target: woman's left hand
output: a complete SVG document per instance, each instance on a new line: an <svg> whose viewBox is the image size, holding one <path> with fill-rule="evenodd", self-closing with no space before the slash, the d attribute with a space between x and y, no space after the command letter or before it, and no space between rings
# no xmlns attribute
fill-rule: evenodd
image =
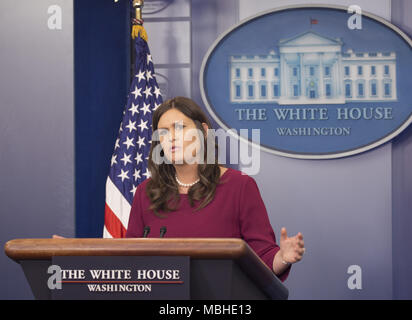
<svg viewBox="0 0 412 320"><path fill-rule="evenodd" d="M283 261L290 263L295 263L301 260L305 251L304 245L303 236L300 232L294 237L288 237L287 234L286 228L281 228L280 244L279 242L280 249L280 253Z"/></svg>

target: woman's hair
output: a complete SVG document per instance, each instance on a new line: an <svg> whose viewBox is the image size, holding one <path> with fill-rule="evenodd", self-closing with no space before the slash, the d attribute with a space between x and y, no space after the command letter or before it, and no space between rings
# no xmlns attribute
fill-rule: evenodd
<svg viewBox="0 0 412 320"><path fill-rule="evenodd" d="M207 205L213 199L217 185L220 183L220 170L218 162L218 147L213 134L208 146L205 130L201 123L206 123L211 130L211 125L209 119L202 110L193 100L183 97L176 97L166 101L159 106L154 113L152 119L152 129L154 134L158 128L158 123L162 115L172 108L175 108L194 121L196 128L203 132L204 144L201 143L200 154L204 156L204 162L198 164L198 174L200 181L189 188L188 195L191 207L194 207L194 200L204 200L195 211L199 210ZM146 193L150 200L151 204L149 209L153 210L154 214L160 217L166 217L157 211L167 212L176 210L178 203L173 207L169 207L168 200L179 201L180 195L177 183L175 177L176 171L173 164L170 161L159 164L154 161L154 150L161 149L160 156L164 157L164 152L161 147L159 139L152 139L148 162L148 168L150 172L150 178L146 186ZM211 144L215 149L213 160L207 157L208 152L207 147L211 148Z"/></svg>

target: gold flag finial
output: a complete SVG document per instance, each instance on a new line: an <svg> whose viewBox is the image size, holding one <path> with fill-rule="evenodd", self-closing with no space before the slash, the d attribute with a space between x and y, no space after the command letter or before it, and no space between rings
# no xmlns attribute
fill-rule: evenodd
<svg viewBox="0 0 412 320"><path fill-rule="evenodd" d="M135 18L139 21L143 21L142 18L142 13L144 5L144 0L133 0L133 7L135 10Z"/></svg>
<svg viewBox="0 0 412 320"><path fill-rule="evenodd" d="M133 40L139 36L146 41L148 40L147 34L143 26L142 12L143 10L144 4L144 0L133 0L133 7L136 11L135 12L135 18L133 19L132 36Z"/></svg>

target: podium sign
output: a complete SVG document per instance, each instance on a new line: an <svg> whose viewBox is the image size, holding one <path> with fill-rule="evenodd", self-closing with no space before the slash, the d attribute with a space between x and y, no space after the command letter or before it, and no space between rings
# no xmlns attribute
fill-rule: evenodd
<svg viewBox="0 0 412 320"><path fill-rule="evenodd" d="M107 299L113 300L117 299L144 300L190 300L190 256L54 256L52 260L52 264L48 269L49 276L47 285L51 291L51 298L57 300L74 299L78 300Z"/></svg>
<svg viewBox="0 0 412 320"><path fill-rule="evenodd" d="M124 238L122 239L16 239L8 241L5 245L5 254L16 262L20 264L36 299L130 299L153 300L242 300L261 299L284 300L288 298L288 290L273 272L248 245L244 240L237 238Z"/></svg>

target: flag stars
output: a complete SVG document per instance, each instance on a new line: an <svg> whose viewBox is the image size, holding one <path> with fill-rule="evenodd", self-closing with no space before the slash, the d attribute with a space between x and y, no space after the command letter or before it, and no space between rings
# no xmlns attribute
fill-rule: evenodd
<svg viewBox="0 0 412 320"><path fill-rule="evenodd" d="M135 146L133 143L133 138L126 137L126 141L122 143L126 145L127 145L127 150L128 150L130 146Z"/></svg>
<svg viewBox="0 0 412 320"><path fill-rule="evenodd" d="M148 121L143 121L143 119L140 119L140 124L137 126L140 128L141 132L143 132L145 128L146 129L148 130L148 129L147 125Z"/></svg>
<svg viewBox="0 0 412 320"><path fill-rule="evenodd" d="M136 125L135 127L136 121L132 122L133 121L129 120L129 124L125 127L128 128L130 133L134 130L137 130Z"/></svg>
<svg viewBox="0 0 412 320"><path fill-rule="evenodd" d="M152 96L151 89L150 87L146 87L146 90L142 92L145 94L146 98L146 99L150 96Z"/></svg>
<svg viewBox="0 0 412 320"><path fill-rule="evenodd" d="M138 107L138 105L136 105L133 103L132 102L132 107L128 110L132 112L132 116L136 115L135 114L135 113L139 114Z"/></svg>
<svg viewBox="0 0 412 320"><path fill-rule="evenodd" d="M156 99L158 99L159 95L161 95L160 88L159 87L155 87L154 94L156 95Z"/></svg>
<svg viewBox="0 0 412 320"><path fill-rule="evenodd" d="M161 105L156 103L154 105L153 111L157 111L155 110Z"/></svg>
<svg viewBox="0 0 412 320"><path fill-rule="evenodd" d="M119 141L120 143L120 138L117 138L116 142L115 143L115 150L118 148L120 148Z"/></svg>
<svg viewBox="0 0 412 320"><path fill-rule="evenodd" d="M132 163L132 161L130 159L131 155L126 155L128 154L124 153L124 157L119 161L123 161L125 167L127 164L128 163Z"/></svg>
<svg viewBox="0 0 412 320"><path fill-rule="evenodd" d="M117 159L117 155L115 154L114 154L111 159L111 166L114 166L112 165L117 164L116 157Z"/></svg>
<svg viewBox="0 0 412 320"><path fill-rule="evenodd" d="M135 171L133 175L135 180L136 181L138 180L136 179L141 179L140 172L140 170L135 169Z"/></svg>
<svg viewBox="0 0 412 320"><path fill-rule="evenodd" d="M121 168L121 174L117 176L122 179L122 181L123 183L125 179L130 179L128 175L128 172L130 171L123 171Z"/></svg>
<svg viewBox="0 0 412 320"><path fill-rule="evenodd" d="M143 174L146 178L147 179L151 176L150 172L147 168L144 174Z"/></svg>
<svg viewBox="0 0 412 320"><path fill-rule="evenodd" d="M133 194L133 198L134 197L137 187L138 186L134 186L133 184L133 187L130 192Z"/></svg>
<svg viewBox="0 0 412 320"><path fill-rule="evenodd" d="M147 64L150 64L148 63L153 62L152 57L150 54L147 54Z"/></svg>
<svg viewBox="0 0 412 320"><path fill-rule="evenodd" d="M141 91L142 89L137 87L136 85L135 90L135 91L131 93L135 95L135 99L140 96L140 97L142 96Z"/></svg>
<svg viewBox="0 0 412 320"><path fill-rule="evenodd" d="M138 77L138 82L140 82L140 81L145 79L145 72L144 72L141 70L136 76L137 79Z"/></svg>
<svg viewBox="0 0 412 320"><path fill-rule="evenodd" d="M137 153L136 158L135 156L134 161L135 159L138 166L140 162L143 162L142 158L142 154L141 153Z"/></svg>
<svg viewBox="0 0 412 320"><path fill-rule="evenodd" d="M147 70L146 73L146 78L148 82L150 79L153 79L152 72L149 70Z"/></svg>
<svg viewBox="0 0 412 320"><path fill-rule="evenodd" d="M143 103L143 106L140 110L144 112L144 115L146 115L146 113L151 113L150 108L150 104Z"/></svg>
<svg viewBox="0 0 412 320"><path fill-rule="evenodd" d="M145 137L141 137L139 136L137 143L139 146L140 149L141 147L147 145L144 143Z"/></svg>

